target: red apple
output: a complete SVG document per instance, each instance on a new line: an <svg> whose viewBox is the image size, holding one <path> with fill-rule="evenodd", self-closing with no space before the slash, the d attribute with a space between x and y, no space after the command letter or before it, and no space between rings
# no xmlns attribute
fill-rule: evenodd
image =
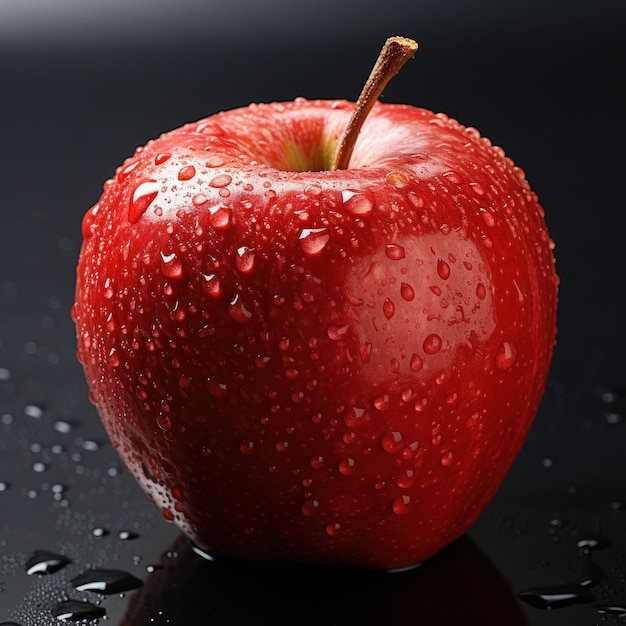
<svg viewBox="0 0 626 626"><path fill-rule="evenodd" d="M347 167L332 170L334 157L355 105L349 101L297 101L252 106L220 113L165 134L141 148L105 184L102 198L85 216L73 314L77 327L78 349L94 403L120 456L151 498L197 544L211 554L243 558L343 562L386 570L422 562L465 532L493 496L522 445L542 398L554 343L557 285L552 248L542 209L519 167L476 131L445 116L408 105L374 104L362 127Z"/></svg>

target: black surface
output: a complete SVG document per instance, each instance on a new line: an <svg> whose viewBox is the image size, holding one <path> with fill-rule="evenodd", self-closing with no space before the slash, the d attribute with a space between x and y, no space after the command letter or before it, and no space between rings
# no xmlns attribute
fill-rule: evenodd
<svg viewBox="0 0 626 626"><path fill-rule="evenodd" d="M491 505L465 538L416 571L391 576L336 568L203 562L160 516L119 463L87 398L70 318L81 216L98 198L102 183L137 145L184 122L249 102L311 97L356 97L384 37L368 32L344 42L337 36L317 45L277 39L245 43L173 42L169 45L99 43L91 47L15 45L0 46L0 558L0 619L28 626L60 623L51 612L62 600L90 601L106 611L109 624L283 624L520 624L586 626L626 622L609 607L626 607L626 334L624 330L625 125L624 50L614 20L588 30L579 18L576 28L485 29L450 39L420 30L417 17L401 33L421 40L419 55L389 87L384 98L444 111L487 135L525 169L546 210L561 279L559 338L545 401L523 451ZM109 596L75 589L70 580L92 568L124 570L146 582L143 588ZM27 562L38 549L67 556L71 563L47 575L26 575ZM546 595L566 582L582 602L546 611Z"/></svg>

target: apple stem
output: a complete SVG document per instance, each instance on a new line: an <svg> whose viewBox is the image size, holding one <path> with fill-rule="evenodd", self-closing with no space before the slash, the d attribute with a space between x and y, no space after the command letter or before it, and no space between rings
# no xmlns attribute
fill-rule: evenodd
<svg viewBox="0 0 626 626"><path fill-rule="evenodd" d="M358 136L367 116L391 79L396 76L405 63L416 54L418 45L414 40L403 37L390 37L385 43L357 101L355 109L345 129L331 167L332 170L347 169Z"/></svg>

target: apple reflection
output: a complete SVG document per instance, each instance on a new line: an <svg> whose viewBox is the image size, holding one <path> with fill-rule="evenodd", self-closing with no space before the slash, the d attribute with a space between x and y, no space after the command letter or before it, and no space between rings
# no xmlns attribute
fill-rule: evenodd
<svg viewBox="0 0 626 626"><path fill-rule="evenodd" d="M436 624L441 626L478 623L484 626L520 626L528 623L508 583L469 537L463 537L421 566L409 571L389 573L340 566L281 563L261 563L226 560L207 561L196 554L182 535L164 554L143 588L132 596L120 626L152 626L156 623L228 625L246 623L333 626L393 624L397 625Z"/></svg>

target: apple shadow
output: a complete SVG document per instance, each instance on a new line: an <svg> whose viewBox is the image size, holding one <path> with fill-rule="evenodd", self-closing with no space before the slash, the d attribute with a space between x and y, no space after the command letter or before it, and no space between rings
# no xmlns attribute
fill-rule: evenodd
<svg viewBox="0 0 626 626"><path fill-rule="evenodd" d="M484 626L520 626L528 624L509 584L470 538L463 537L421 566L408 571L390 573L343 566L221 560L207 561L196 554L187 540L181 536L165 553L144 587L133 594L120 626L148 626L157 623L231 625L246 623L252 624L333 626L394 624L398 626L420 623L441 626L464 624L480 624Z"/></svg>

